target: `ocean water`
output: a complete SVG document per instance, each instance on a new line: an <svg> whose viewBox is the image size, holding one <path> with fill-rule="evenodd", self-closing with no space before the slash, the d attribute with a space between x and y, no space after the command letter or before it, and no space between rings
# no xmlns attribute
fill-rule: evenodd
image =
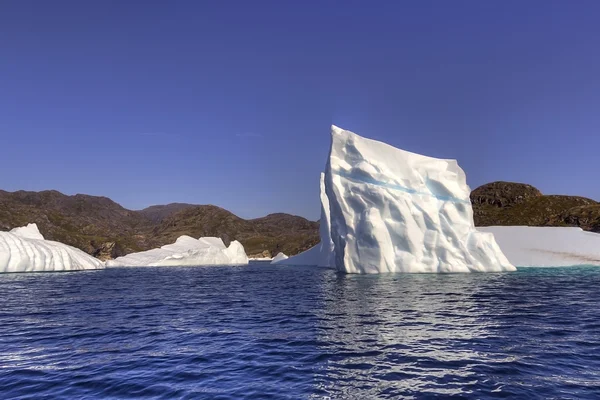
<svg viewBox="0 0 600 400"><path fill-rule="evenodd" d="M0 398L60 399L89 398L292 399L315 398L349 399L454 397L461 398L591 398L600 398L600 267L524 269L514 273L490 274L349 276L328 270L252 264L246 267L126 268L84 272L0 275Z"/></svg>

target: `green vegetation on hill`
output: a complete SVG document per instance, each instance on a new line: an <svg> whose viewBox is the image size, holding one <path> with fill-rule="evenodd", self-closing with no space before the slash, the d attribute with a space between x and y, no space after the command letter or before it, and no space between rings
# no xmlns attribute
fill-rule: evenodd
<svg viewBox="0 0 600 400"><path fill-rule="evenodd" d="M168 216L152 229L152 233L158 237L164 238L168 242L172 242L178 237L185 234L195 237L210 236L217 236L222 238L227 245L233 240L239 240L243 245L248 255L255 255L267 251L274 255L281 251L287 254L296 254L313 246L319 242L318 231L319 226L318 222L309 221L301 217L285 214L272 214L261 218L246 220L239 217L224 209L210 205L204 206L194 206L185 208Z"/></svg>
<svg viewBox="0 0 600 400"><path fill-rule="evenodd" d="M582 229L594 232L600 233L600 204L590 204L592 205L576 206L565 211L558 216L558 220L570 226L580 226Z"/></svg>

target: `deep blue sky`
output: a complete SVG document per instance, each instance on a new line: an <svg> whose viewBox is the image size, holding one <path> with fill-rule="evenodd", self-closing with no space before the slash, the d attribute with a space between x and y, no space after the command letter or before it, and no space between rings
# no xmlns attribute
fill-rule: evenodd
<svg viewBox="0 0 600 400"><path fill-rule="evenodd" d="M319 212L318 179L328 153L330 123L408 150L438 157L458 159L472 188L493 180L521 181L535 185L546 193L579 194L600 200L600 2L596 1L211 1L6 1L0 2L0 187L6 191L56 189L68 194L83 193L107 196L131 209L175 201L219 205L247 218L274 212L289 212L316 219Z"/></svg>

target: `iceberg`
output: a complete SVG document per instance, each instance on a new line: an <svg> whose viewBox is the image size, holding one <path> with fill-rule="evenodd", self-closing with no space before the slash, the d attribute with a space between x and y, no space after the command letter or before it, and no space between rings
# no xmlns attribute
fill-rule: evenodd
<svg viewBox="0 0 600 400"><path fill-rule="evenodd" d="M248 258L241 243L233 240L227 248L221 239L214 237L205 237L197 239L185 235L179 237L175 243L163 246L159 248L131 254L108 261L106 265L110 267L158 266L195 266L218 265L244 265L248 264Z"/></svg>
<svg viewBox="0 0 600 400"><path fill-rule="evenodd" d="M275 264L280 262L289 258L288 256L281 252L280 252L272 259L271 264Z"/></svg>
<svg viewBox="0 0 600 400"><path fill-rule="evenodd" d="M80 250L62 243L44 239L37 226L34 222L24 227L15 228L9 232L0 232L0 272L27 272L50 271L66 271L104 268L104 263Z"/></svg>
<svg viewBox="0 0 600 400"><path fill-rule="evenodd" d="M14 228L9 232L18 236L22 238L29 239L45 240L43 236L39 231L37 224L31 223L26 226Z"/></svg>
<svg viewBox="0 0 600 400"><path fill-rule="evenodd" d="M466 176L455 160L437 159L402 150L381 142L365 138L332 125L330 154L321 181L321 213L320 244L296 256L283 261L283 265L314 265L334 268L344 273L423 272L488 272L511 271L516 269L505 256L496 242L492 233L480 232L475 229Z"/></svg>
<svg viewBox="0 0 600 400"><path fill-rule="evenodd" d="M555 266L600 265L600 233L587 232L577 227L540 227L518 226L491 226L489 227L478 227L479 231L493 234L503 252L511 263L518 266L542 267Z"/></svg>

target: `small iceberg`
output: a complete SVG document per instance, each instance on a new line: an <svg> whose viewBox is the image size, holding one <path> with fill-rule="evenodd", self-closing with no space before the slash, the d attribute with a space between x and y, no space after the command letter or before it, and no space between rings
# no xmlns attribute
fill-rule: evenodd
<svg viewBox="0 0 600 400"><path fill-rule="evenodd" d="M272 259L271 264L276 264L280 262L289 258L288 256L281 252L280 252Z"/></svg>
<svg viewBox="0 0 600 400"><path fill-rule="evenodd" d="M432 272L487 272L512 271L516 269L504 255L491 233L480 232L475 229L466 176L455 160L437 159L398 149L384 143L365 138L332 125L332 143L324 174L321 178L321 244L279 263L286 265L311 265L335 268L344 273L372 273L395 272L425 273Z"/></svg>
<svg viewBox="0 0 600 400"><path fill-rule="evenodd" d="M99 269L104 268L104 263L80 250L71 246L61 243L44 239L37 226L34 222L24 227L15 228L9 232L0 232L0 272L30 272L53 271L65 271Z"/></svg>
<svg viewBox="0 0 600 400"><path fill-rule="evenodd" d="M107 267L164 266L191 266L244 265L248 264L248 258L241 243L233 240L227 248L221 239L214 237L205 237L197 239L185 235L179 237L175 243L163 246L159 248L131 254L111 260L107 261Z"/></svg>

